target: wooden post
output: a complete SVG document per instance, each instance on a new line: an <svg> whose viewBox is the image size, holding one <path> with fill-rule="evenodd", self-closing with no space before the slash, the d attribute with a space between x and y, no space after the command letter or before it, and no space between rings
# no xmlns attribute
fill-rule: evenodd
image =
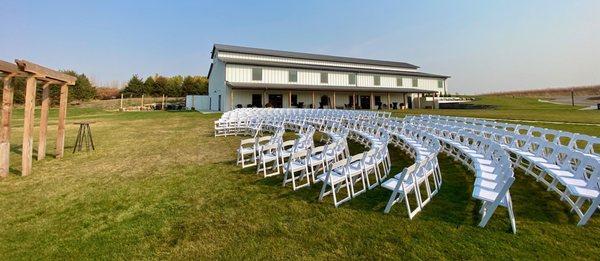
<svg viewBox="0 0 600 261"><path fill-rule="evenodd" d="M267 102L266 92L264 89L263 92L262 96L263 102L263 106L264 108Z"/></svg>
<svg viewBox="0 0 600 261"><path fill-rule="evenodd" d="M574 99L574 91L575 90L571 89L571 94L572 106L574 107L575 106Z"/></svg>
<svg viewBox="0 0 600 261"><path fill-rule="evenodd" d="M142 93L141 100L141 106L143 110L144 104L144 96Z"/></svg>
<svg viewBox="0 0 600 261"><path fill-rule="evenodd" d="M370 98L370 108L371 110L374 109L375 106L374 101L374 95L371 91Z"/></svg>
<svg viewBox="0 0 600 261"><path fill-rule="evenodd" d="M165 96L163 93L162 98L162 104L161 108L164 112L165 110L165 104L166 106L165 100Z"/></svg>
<svg viewBox="0 0 600 261"><path fill-rule="evenodd" d="M46 143L48 119L49 109L49 96L50 82L45 82L42 88L42 96L41 111L39 127L39 136L37 156L37 161L44 159L46 155Z"/></svg>
<svg viewBox="0 0 600 261"><path fill-rule="evenodd" d="M22 175L25 176L31 174L32 166L33 138L34 119L36 86L37 82L36 78L33 76L29 76L26 81L25 100L24 114L23 131L22 154Z"/></svg>
<svg viewBox="0 0 600 261"><path fill-rule="evenodd" d="M337 92L333 91L333 101L332 103L333 109L336 109L336 93Z"/></svg>
<svg viewBox="0 0 600 261"><path fill-rule="evenodd" d="M408 108L406 96L406 93L403 93L403 100L404 108L406 109Z"/></svg>
<svg viewBox="0 0 600 261"><path fill-rule="evenodd" d="M65 129L65 123L67 111L68 89L68 84L63 84L60 89L60 100L58 120L57 140L55 154L56 158L62 158L64 154Z"/></svg>
<svg viewBox="0 0 600 261"><path fill-rule="evenodd" d="M290 90L288 93L288 108L291 108L292 107L291 100L292 100L291 98L292 94Z"/></svg>
<svg viewBox="0 0 600 261"><path fill-rule="evenodd" d="M313 109L317 108L315 104L315 94L313 90L312 93L312 103Z"/></svg>
<svg viewBox="0 0 600 261"><path fill-rule="evenodd" d="M123 111L123 93L121 93L120 106L120 110Z"/></svg>
<svg viewBox="0 0 600 261"><path fill-rule="evenodd" d="M2 113L0 135L0 177L5 177L9 174L10 139L10 122L12 111L14 91L11 85L12 76L8 75L3 78L3 90L2 109Z"/></svg>
<svg viewBox="0 0 600 261"><path fill-rule="evenodd" d="M421 109L421 93L418 93L417 96L418 109Z"/></svg>
<svg viewBox="0 0 600 261"><path fill-rule="evenodd" d="M356 109L356 94L357 93L353 92L353 99L352 103L353 105L353 109Z"/></svg>
<svg viewBox="0 0 600 261"><path fill-rule="evenodd" d="M390 93L387 93L388 108L389 109L391 109L392 105L391 107L391 100Z"/></svg>

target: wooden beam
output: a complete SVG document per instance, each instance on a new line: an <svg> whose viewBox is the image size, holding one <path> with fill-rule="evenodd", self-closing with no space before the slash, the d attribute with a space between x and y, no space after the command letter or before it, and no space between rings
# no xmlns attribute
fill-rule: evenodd
<svg viewBox="0 0 600 261"><path fill-rule="evenodd" d="M291 100L292 100L291 98L292 94L290 90L288 93L288 108L291 108L292 107Z"/></svg>
<svg viewBox="0 0 600 261"><path fill-rule="evenodd" d="M37 81L35 77L31 76L26 79L25 101L24 114L23 131L22 154L22 176L27 176L31 174L32 166L33 138L34 121L35 103L36 87Z"/></svg>
<svg viewBox="0 0 600 261"><path fill-rule="evenodd" d="M63 84L60 89L60 100L58 120L58 124L57 137L55 155L56 158L62 158L64 154L65 129L65 123L67 111L68 89L68 84Z"/></svg>
<svg viewBox="0 0 600 261"><path fill-rule="evenodd" d="M352 102L353 106L353 109L356 109L356 94L357 93L353 92L353 98Z"/></svg>
<svg viewBox="0 0 600 261"><path fill-rule="evenodd" d="M316 92L312 91L312 103L313 109L316 109L317 108L315 104L315 93Z"/></svg>
<svg viewBox="0 0 600 261"><path fill-rule="evenodd" d="M46 82L42 88L42 96L41 111L39 127L39 136L37 156L37 160L39 161L44 159L46 155L46 147L48 118L49 110L49 93L51 82Z"/></svg>
<svg viewBox="0 0 600 261"><path fill-rule="evenodd" d="M2 72L12 74L20 73L19 67L14 64L4 61L0 60L0 72Z"/></svg>
<svg viewBox="0 0 600 261"><path fill-rule="evenodd" d="M370 108L371 110L374 109L375 106L374 101L374 95L371 91L370 98Z"/></svg>
<svg viewBox="0 0 600 261"><path fill-rule="evenodd" d="M76 77L59 72L25 60L15 60L15 64L16 63L20 70L30 73L35 74L39 77L44 77L62 82L68 85L74 85L77 79Z"/></svg>
<svg viewBox="0 0 600 261"><path fill-rule="evenodd" d="M0 131L0 177L5 177L9 174L10 139L10 123L12 112L13 102L13 98L14 90L11 85L12 76L3 78L3 87L2 110L2 116L0 126L1 126Z"/></svg>

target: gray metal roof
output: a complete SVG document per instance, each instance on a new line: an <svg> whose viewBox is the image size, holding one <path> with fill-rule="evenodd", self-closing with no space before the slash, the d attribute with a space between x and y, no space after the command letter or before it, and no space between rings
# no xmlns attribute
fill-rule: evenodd
<svg viewBox="0 0 600 261"><path fill-rule="evenodd" d="M380 93L384 92L397 93L435 93L436 91L414 88L400 87L370 87L348 86L319 85L284 84L255 83L230 82L226 82L226 85L234 89L247 89L270 90L312 91L338 91L361 92L371 92Z"/></svg>
<svg viewBox="0 0 600 261"><path fill-rule="evenodd" d="M312 59L310 60L328 61L361 64L375 65L395 67L413 69L418 69L419 67L415 65L403 62L386 61L369 59L356 58L336 56L305 53L274 50L257 48L255 48L229 45L215 44L211 56L214 60L215 51L222 51L239 53L271 56L289 58Z"/></svg>

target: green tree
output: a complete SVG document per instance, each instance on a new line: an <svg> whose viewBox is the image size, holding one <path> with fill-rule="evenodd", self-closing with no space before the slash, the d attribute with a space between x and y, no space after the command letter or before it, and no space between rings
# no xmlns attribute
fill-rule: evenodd
<svg viewBox="0 0 600 261"><path fill-rule="evenodd" d="M74 86L69 87L69 100L82 100L86 101L92 99L96 96L96 88L92 85L90 81L85 74L79 74L71 70L67 70L62 72L68 75L75 76L77 79Z"/></svg>
<svg viewBox="0 0 600 261"><path fill-rule="evenodd" d="M152 95L157 95L155 96L166 94L168 85L168 80L166 77L160 76L156 76L154 80L155 82L152 92Z"/></svg>
<svg viewBox="0 0 600 261"><path fill-rule="evenodd" d="M140 78L137 74L134 74L125 87L122 91L122 93L128 95L140 96L145 93L144 92L144 84Z"/></svg>
<svg viewBox="0 0 600 261"><path fill-rule="evenodd" d="M201 95L208 94L208 80L206 77L200 76L186 76L183 81L182 87L182 91L183 91L182 95Z"/></svg>
<svg viewBox="0 0 600 261"><path fill-rule="evenodd" d="M155 86L155 82L153 77L147 77L143 85L143 93L148 95L152 94L154 86Z"/></svg>

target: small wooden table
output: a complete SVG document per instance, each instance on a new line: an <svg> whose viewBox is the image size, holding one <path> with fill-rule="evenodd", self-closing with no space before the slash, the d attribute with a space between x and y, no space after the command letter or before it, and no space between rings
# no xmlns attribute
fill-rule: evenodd
<svg viewBox="0 0 600 261"><path fill-rule="evenodd" d="M91 150L95 150L90 125L90 124L94 122L77 122L73 123L80 126L79 129L73 152L74 153L77 151L81 151L83 147L84 142L85 143L87 152L91 149Z"/></svg>

